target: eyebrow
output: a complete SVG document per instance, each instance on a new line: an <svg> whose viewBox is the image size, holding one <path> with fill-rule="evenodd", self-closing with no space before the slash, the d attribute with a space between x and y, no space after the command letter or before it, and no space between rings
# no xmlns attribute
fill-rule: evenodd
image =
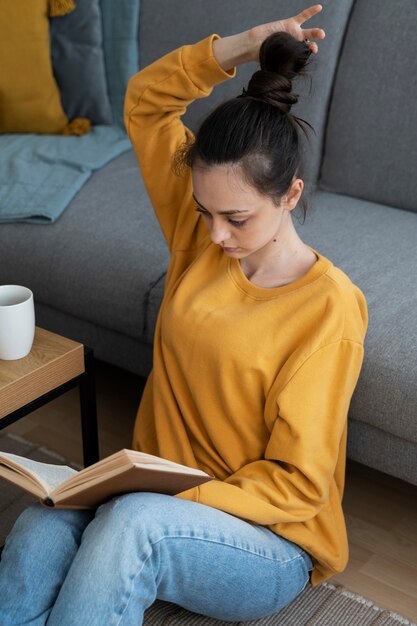
<svg viewBox="0 0 417 626"><path fill-rule="evenodd" d="M249 211L247 210L231 210L229 211L221 211L217 213L220 215L232 215L242 213L246 213ZM194 194L192 192L192 196L197 204L205 211L209 212L197 199Z"/></svg>

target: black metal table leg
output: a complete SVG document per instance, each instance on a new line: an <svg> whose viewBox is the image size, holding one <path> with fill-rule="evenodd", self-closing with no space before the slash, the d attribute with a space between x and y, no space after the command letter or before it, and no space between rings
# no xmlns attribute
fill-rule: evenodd
<svg viewBox="0 0 417 626"><path fill-rule="evenodd" d="M98 437L97 416L95 388L93 350L84 346L85 372L79 379L80 401L84 465L85 467L99 461Z"/></svg>

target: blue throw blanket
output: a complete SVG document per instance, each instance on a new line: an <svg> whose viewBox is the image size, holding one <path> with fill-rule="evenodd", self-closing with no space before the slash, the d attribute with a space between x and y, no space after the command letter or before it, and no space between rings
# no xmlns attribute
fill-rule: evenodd
<svg viewBox="0 0 417 626"><path fill-rule="evenodd" d="M91 173L131 147L130 143L124 131L120 127L99 125L94 127L90 133L82 136L70 136L23 134L0 135L0 222L8 222L17 221L21 222L52 223L58 218L74 196L91 175Z"/></svg>
<svg viewBox="0 0 417 626"><path fill-rule="evenodd" d="M72 199L94 171L129 149L131 145L122 126L122 110L124 93L128 78L138 69L137 40L139 13L139 0L101 0L103 31L103 45L109 94L112 106L114 126L97 125L84 136L72 136L21 134L0 135L0 222L52 223L57 220Z"/></svg>

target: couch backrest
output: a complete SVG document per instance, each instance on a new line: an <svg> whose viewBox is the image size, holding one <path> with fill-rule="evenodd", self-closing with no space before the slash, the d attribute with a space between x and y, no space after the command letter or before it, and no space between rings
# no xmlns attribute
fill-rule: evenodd
<svg viewBox="0 0 417 626"><path fill-rule="evenodd" d="M310 5L304 0L209 0L141 0L139 27L139 66L144 67L175 48L201 40L214 32L222 36L238 33L255 25L286 18L295 15ZM309 79L300 79L294 83L294 89L300 96L300 101L291 109L294 114L308 121L316 129L316 137L310 130L310 145L306 146L305 185L313 185L317 179L321 158L323 135L334 75L353 0L321 0L323 11L307 22L305 27L323 27L327 37L319 42L319 53L311 56L311 85ZM183 120L194 131L200 121L218 102L240 94L252 74L258 68L254 62L241 67L235 79L219 85L208 98L202 99L191 105Z"/></svg>
<svg viewBox="0 0 417 626"><path fill-rule="evenodd" d="M415 27L417 23L417 4L415 0L403 0L396 2L389 0L356 0L349 23L337 71L329 114L319 186L325 190L357 197L395 207L417 212L417 40Z"/></svg>

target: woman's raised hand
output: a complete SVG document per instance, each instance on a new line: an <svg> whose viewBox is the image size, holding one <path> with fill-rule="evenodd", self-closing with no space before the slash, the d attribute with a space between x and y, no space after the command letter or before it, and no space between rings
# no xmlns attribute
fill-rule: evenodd
<svg viewBox="0 0 417 626"><path fill-rule="evenodd" d="M218 39L213 42L213 53L219 64L226 70L230 70L233 66L238 65L251 61L258 61L260 47L263 41L270 35L275 32L283 31L288 33L299 41L325 38L325 31L320 28L302 28L304 23L322 10L322 5L316 4L305 9L295 16L285 19L259 25L239 34ZM315 55L318 51L318 44L310 40L307 44Z"/></svg>
<svg viewBox="0 0 417 626"><path fill-rule="evenodd" d="M322 5L316 4L305 9L295 16L286 19L268 23L254 27L249 31L249 36L252 41L252 55L251 60L258 61L259 57L259 50L262 43L268 36L275 32L286 32L291 35L297 40L302 41L305 39L323 39L325 36L325 31L320 28L302 28L304 23L322 10ZM315 55L318 51L318 47L317 43L310 41L307 44Z"/></svg>

